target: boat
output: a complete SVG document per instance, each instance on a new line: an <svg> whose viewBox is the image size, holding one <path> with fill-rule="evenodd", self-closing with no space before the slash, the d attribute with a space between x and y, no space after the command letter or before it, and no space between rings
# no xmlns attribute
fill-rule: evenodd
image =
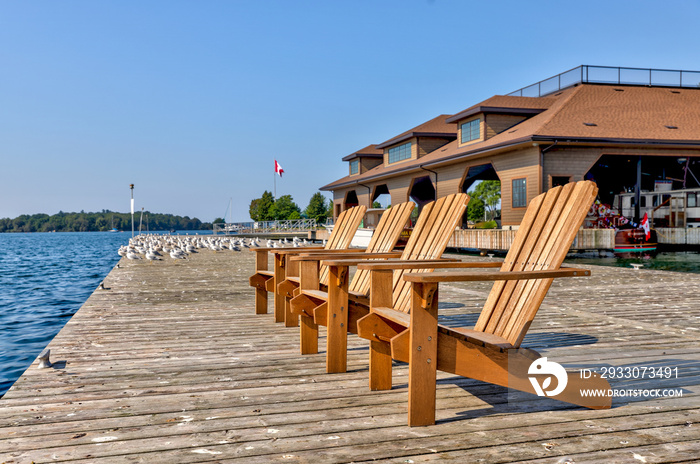
<svg viewBox="0 0 700 464"><path fill-rule="evenodd" d="M659 227L674 227L687 228L700 227L700 188L672 189L672 184L667 181L656 181L654 191L648 191L642 190L639 195L639 213L640 217L647 213L652 226ZM615 196L613 203L622 216L633 216L635 212L635 192L624 192Z"/></svg>
<svg viewBox="0 0 700 464"><path fill-rule="evenodd" d="M656 252L658 244L657 235L653 228L650 232L650 237L647 241L644 230L636 228L631 228L627 229L620 229L615 232L615 240L613 252L624 257L640 254L651 254Z"/></svg>
<svg viewBox="0 0 700 464"><path fill-rule="evenodd" d="M111 218L112 224L112 228L108 231L111 232L119 232L119 230L118 229L114 227L114 219L113 214Z"/></svg>
<svg viewBox="0 0 700 464"><path fill-rule="evenodd" d="M652 254L657 252L658 242L656 230L650 227L649 235L648 239L646 233L641 224L627 218L624 214L620 214L620 210L597 201L592 205L584 224L584 228L603 229L615 229L613 248L613 252L620 257L631 257L641 254ZM622 210L629 215L631 212ZM615 202L618 204L618 197ZM648 214L644 215L648 218ZM653 224L651 220L648 221Z"/></svg>

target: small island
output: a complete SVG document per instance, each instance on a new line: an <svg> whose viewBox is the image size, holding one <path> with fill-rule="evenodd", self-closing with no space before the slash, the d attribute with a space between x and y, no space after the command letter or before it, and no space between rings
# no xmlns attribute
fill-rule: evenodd
<svg viewBox="0 0 700 464"><path fill-rule="evenodd" d="M131 231L131 214L102 210L102 212L60 212L53 215L43 214L21 215L13 219L7 218L0 218L0 232L105 232L113 230L122 231ZM144 211L141 226L142 230L158 231L167 230L212 230L212 223L203 222L196 218ZM135 223L138 228L141 211L135 217Z"/></svg>

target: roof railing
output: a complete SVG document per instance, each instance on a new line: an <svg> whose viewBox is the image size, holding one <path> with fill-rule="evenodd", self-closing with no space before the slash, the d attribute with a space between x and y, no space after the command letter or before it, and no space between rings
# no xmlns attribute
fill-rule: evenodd
<svg viewBox="0 0 700 464"><path fill-rule="evenodd" d="M581 83L595 83L621 85L638 85L660 87L700 88L700 71L658 69L581 65L549 78L507 94L507 96L541 97Z"/></svg>

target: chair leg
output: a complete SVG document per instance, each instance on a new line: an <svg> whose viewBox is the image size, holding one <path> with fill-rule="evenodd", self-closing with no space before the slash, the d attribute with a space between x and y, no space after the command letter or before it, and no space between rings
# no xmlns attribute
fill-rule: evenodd
<svg viewBox="0 0 700 464"><path fill-rule="evenodd" d="M369 372L369 382L370 390L374 391L385 390L390 390L392 387L392 366L391 347L389 343L377 341L370 341Z"/></svg>
<svg viewBox="0 0 700 464"><path fill-rule="evenodd" d="M284 317L285 327L297 327L299 324L299 318L296 314L292 313L291 306L291 299L288 295L284 297L285 307L285 313Z"/></svg>
<svg viewBox="0 0 700 464"><path fill-rule="evenodd" d="M256 314L267 314L268 293L265 289L255 288L255 308Z"/></svg>
<svg viewBox="0 0 700 464"><path fill-rule="evenodd" d="M348 290L347 267L343 267L329 266L329 273L328 298L326 369L327 373L342 373L347 371L347 344L349 303L348 296Z"/></svg>
<svg viewBox="0 0 700 464"><path fill-rule="evenodd" d="M302 355L309 354L318 354L318 326L311 317L299 316L300 324L300 349Z"/></svg>
<svg viewBox="0 0 700 464"><path fill-rule="evenodd" d="M285 303L284 298L277 290L277 285L285 280L286 276L285 267L285 256L280 254L275 254L274 259L274 316L275 322L284 322L285 310Z"/></svg>
<svg viewBox="0 0 700 464"><path fill-rule="evenodd" d="M437 339L437 284L429 284L413 283L411 295L412 300L411 311L409 353L409 371L408 426L414 426L434 425L435 421L436 403Z"/></svg>

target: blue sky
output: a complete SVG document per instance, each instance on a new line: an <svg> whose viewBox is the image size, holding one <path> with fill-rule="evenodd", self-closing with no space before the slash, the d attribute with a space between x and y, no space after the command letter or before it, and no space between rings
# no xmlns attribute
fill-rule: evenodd
<svg viewBox="0 0 700 464"><path fill-rule="evenodd" d="M285 176L277 181L277 195L290 194L303 209L318 188L347 174L347 164L341 158L371 143L379 143L440 114L458 112L495 94L504 94L582 64L700 70L696 22L700 14L700 3L688 1L486 2L433 0L369 1L83 1L0 2L0 217L63 211L129 211L129 183L135 183L136 208L196 217L207 222L223 215L232 196L234 220L248 220L248 203L273 187L274 158L285 168Z"/></svg>

